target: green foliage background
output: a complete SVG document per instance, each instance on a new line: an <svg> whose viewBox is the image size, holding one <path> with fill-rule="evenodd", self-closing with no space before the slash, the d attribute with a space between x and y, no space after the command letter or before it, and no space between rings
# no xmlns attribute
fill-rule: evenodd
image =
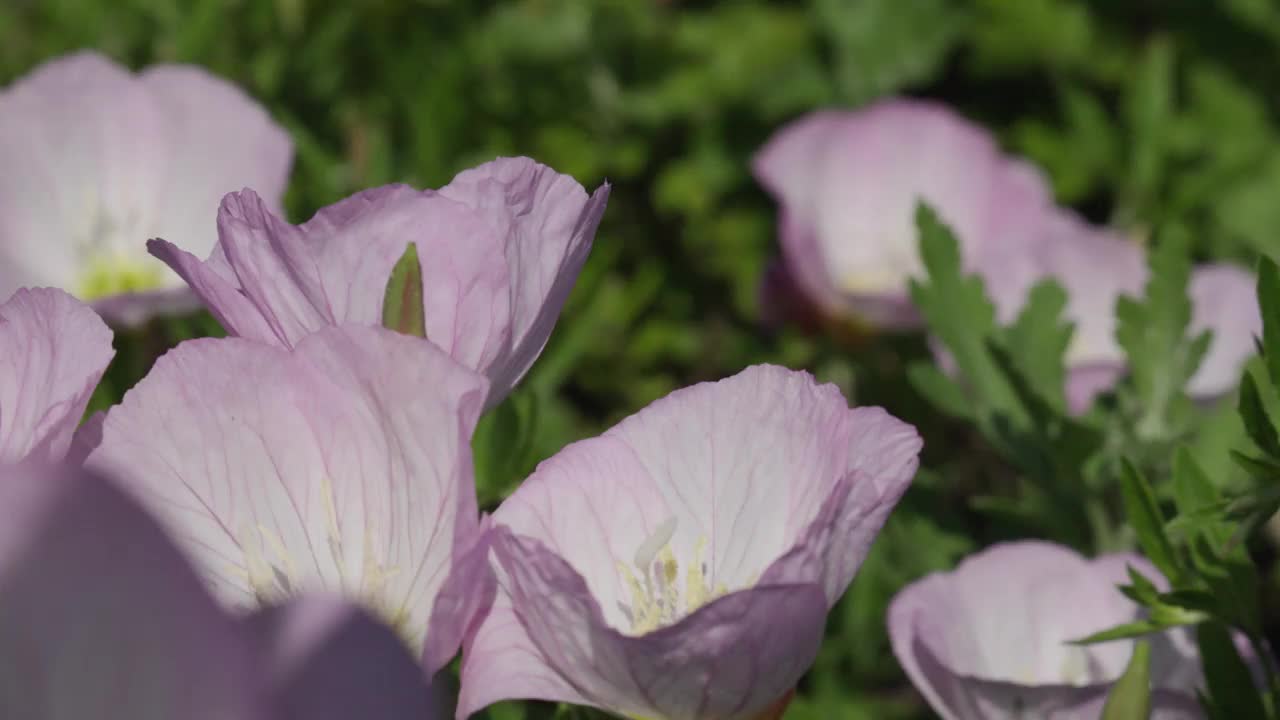
<svg viewBox="0 0 1280 720"><path fill-rule="evenodd" d="M607 178L615 187L596 247L546 352L511 401L487 417L476 441L483 502L492 506L538 462L572 440L593 434L677 387L766 361L807 368L843 387L853 402L880 404L921 427L926 439L925 470L884 533L854 586L830 619L828 640L788 717L850 719L927 717L893 660L882 624L888 598L905 583L991 541L1016 536L1052 536L1053 518L1037 512L1002 512L1020 488L1018 474L967 424L939 417L907 381L906 366L929 357L921 338L765 329L756 297L761 275L776 251L774 207L747 173L751 155L781 123L819 106L857 106L895 92L939 98L993 129L1008 149L1030 156L1048 170L1060 201L1137 234L1158 227L1179 232L1196 258L1252 259L1280 250L1280 86L1280 6L1270 0L850 0L698 2L631 0L9 0L0 5L0 85L46 59L82 47L95 47L132 66L174 61L200 63L248 88L293 133L298 154L287 203L294 222L358 189L394 181L437 187L459 170L501 154L528 154L594 187ZM163 320L117 337L119 356L94 404L113 403L164 349L186 337L219 332L209 317ZM1207 470L1227 474L1227 450L1245 441L1230 402L1211 410L1194 440ZM511 706L492 711L501 719L552 713L550 708Z"/></svg>

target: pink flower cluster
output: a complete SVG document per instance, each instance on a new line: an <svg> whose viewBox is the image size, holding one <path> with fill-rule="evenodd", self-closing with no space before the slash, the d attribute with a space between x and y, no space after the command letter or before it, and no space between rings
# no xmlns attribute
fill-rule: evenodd
<svg viewBox="0 0 1280 720"><path fill-rule="evenodd" d="M506 395L539 355L591 246L609 187L590 195L574 180L525 158L501 159L464 172L438 191L392 186L361 192L291 226L274 210L290 152L283 132L239 92L191 68L156 68L136 77L95 55L79 55L48 64L0 95L0 144L31 130L38 140L0 146L0 161L47 172L48 187L21 191L55 204L69 227L36 226L41 214L9 185L0 185L0 277L15 291L0 312L0 718L55 719L429 718L452 713L432 678L462 650L458 719L503 699L536 698L591 705L635 718L774 718L818 652L827 613L852 581L870 545L916 472L922 442L914 429L877 408L850 408L838 390L803 373L766 365L675 392L596 437L571 445L547 461L489 518L478 511L470 443L479 415ZM112 333L90 307L63 291L25 285L64 285L118 321L156 311L155 294L183 294L165 264L224 325L231 337L188 340L166 354L118 405L79 423L112 354ZM425 339L380 326L389 274L412 242L419 251ZM265 196L236 186L258 182ZM53 116L67 127L39 127Z"/></svg>
<svg viewBox="0 0 1280 720"><path fill-rule="evenodd" d="M538 358L591 247L609 195L607 184L590 194L574 180L526 158L502 158L466 171L437 191L393 185L360 192L293 226L278 210L292 154L287 134L242 92L194 67L154 67L136 76L97 55L79 54L49 63L0 93L0 165L24 169L0 177L0 330L0 718L240 720L443 717L465 718L500 700L529 698L589 705L632 718L743 720L778 717L820 647L827 614L849 586L882 526L915 475L922 443L915 429L878 408L850 408L838 390L803 373L769 365L673 392L597 437L574 443L543 463L490 517L478 510L470 441L481 413L502 401ZM782 130L757 159L756 173L779 200L785 260L795 282L821 309L896 328L917 325L906 284L921 271L910 214L918 198L931 202L957 231L968 267L984 276L1003 320L1014 316L1034 281L1053 276L1069 289L1076 332L1069 392L1077 409L1124 372L1110 311L1117 295L1137 291L1145 275L1142 246L1054 207L1041 175L945 108L894 100L856 113L821 112ZM1127 564L1161 580L1141 557L1083 558L1055 545L1000 545L902 591L887 618L897 656L924 696L946 719L1093 718L1129 658L1131 642L1079 648L1066 642L1136 617L1137 608L1114 588ZM120 404L80 422L113 353L107 319L126 324L196 301L209 308L231 337L185 341L162 358ZM1196 325L1219 335L1191 389L1206 396L1228 391L1259 323L1246 271L1206 265L1192 279ZM1155 717L1199 717L1188 690L1200 680L1199 660L1184 634L1157 636ZM385 286L411 242L419 251L425 339L381 327ZM461 651L461 688L454 704L431 681Z"/></svg>
<svg viewBox="0 0 1280 720"><path fill-rule="evenodd" d="M1055 279L1069 294L1066 316L1076 328L1067 354L1069 406L1083 412L1099 392L1111 388L1124 372L1124 356L1113 335L1116 298L1141 292L1148 268L1140 241L1110 229L1091 226L1073 212L1055 206L1045 177L1027 162L1004 155L988 132L939 104L895 98L855 111L826 111L807 116L779 130L755 158L755 175L780 204L779 230L787 275L809 301L828 316L848 316L889 329L915 329L921 321L909 298L909 282L923 273L913 218L917 202L929 203L957 235L966 269L982 277L1001 322L1011 322L1025 303L1029 289L1040 280ZM1232 391L1261 326L1251 273L1234 265L1212 264L1195 268L1189 289L1193 304L1192 331L1213 330L1213 344L1188 389L1194 396L1213 397ZM785 294L770 291L785 284L773 278L763 299L767 307L789 302Z"/></svg>

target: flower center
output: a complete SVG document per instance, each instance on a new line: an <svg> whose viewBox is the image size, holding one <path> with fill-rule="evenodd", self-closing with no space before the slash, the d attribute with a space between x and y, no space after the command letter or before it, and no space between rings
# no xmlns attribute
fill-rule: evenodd
<svg viewBox="0 0 1280 720"><path fill-rule="evenodd" d="M722 584L712 588L708 581L708 567L705 559L707 540L704 535L697 540L691 561L685 564L683 570L684 582L680 583L682 568L670 544L676 530L676 517L671 517L661 524L639 547L633 559L633 567L618 562L619 573L630 590L631 604L622 610L630 620L632 633L641 635L673 623L711 601L726 594L729 590Z"/></svg>
<svg viewBox="0 0 1280 720"><path fill-rule="evenodd" d="M897 289L904 283L909 274L895 267L865 268L855 272L846 273L841 279L841 289L848 293L855 295L874 295Z"/></svg>
<svg viewBox="0 0 1280 720"><path fill-rule="evenodd" d="M388 582L399 573L399 568L385 565L376 558L369 528L365 529L359 574L350 572L345 557L332 483L327 479L321 484L326 520L325 545L337 570L337 589L344 595L358 602L384 620L416 649L421 647L422 635L417 628L408 628L409 612L404 600L398 603L391 601ZM244 552L247 581L259 606L279 604L305 589L301 586L305 581L289 549L277 533L260 523L255 529L247 528L240 533L240 544Z"/></svg>
<svg viewBox="0 0 1280 720"><path fill-rule="evenodd" d="M79 298L88 301L123 293L152 290L162 287L164 278L164 269L157 264L147 260L103 253L95 253L80 274L76 288Z"/></svg>

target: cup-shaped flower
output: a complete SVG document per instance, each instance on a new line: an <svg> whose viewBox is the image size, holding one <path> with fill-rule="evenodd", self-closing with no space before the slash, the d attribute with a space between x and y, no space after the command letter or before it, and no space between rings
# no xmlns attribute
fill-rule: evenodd
<svg viewBox="0 0 1280 720"><path fill-rule="evenodd" d="M1064 547L1036 541L1002 543L965 559L953 572L932 574L903 589L890 603L888 625L894 653L914 684L937 713L947 720L1062 719L1097 720L1110 687L1123 671L1132 653L1132 639L1079 647L1070 642L1139 618L1140 609L1115 587L1127 582L1126 567L1130 565L1157 584L1165 580L1145 559L1129 554L1106 555L1091 561ZM1155 695L1156 718L1201 718L1194 695L1187 695L1200 677L1193 641L1184 633L1178 631L1152 636L1152 685L1163 690Z"/></svg>
<svg viewBox="0 0 1280 720"><path fill-rule="evenodd" d="M91 395L113 355L111 331L91 309L59 289L19 289L0 308L0 466L20 463L28 460L44 463L56 462L64 459Z"/></svg>
<svg viewBox="0 0 1280 720"><path fill-rule="evenodd" d="M459 361L491 379L490 406L498 403L528 370L544 346L590 248L607 199L607 184L589 196L576 181L526 158L503 158L463 172L441 190L417 191L399 184L361 192L321 211L299 227L277 219L251 190L226 196L218 215L219 242L206 262L162 239L151 242L152 252L180 273L231 334L291 347L319 328L342 323L379 324L390 271L412 242L416 244L422 272L426 336Z"/></svg>
<svg viewBox="0 0 1280 720"><path fill-rule="evenodd" d="M160 235L183 238L189 248L204 253L214 246L217 202L227 192L249 185L259 188L272 206L279 203L292 159L292 142L262 108L235 86L193 66L156 65L136 75L97 53L81 52L47 62L0 92L0 220L0 298L23 286L58 286L90 302L111 319L132 324L163 308L195 306L181 280L146 252L145 240Z"/></svg>
<svg viewBox="0 0 1280 720"><path fill-rule="evenodd" d="M0 470L0 503L8 519L0 528L0 717L28 720L173 720L344 720L365 713L389 720L431 720L437 715L419 666L396 635L351 606L331 598L307 596L245 621L228 614L208 593L197 573L152 517L108 479L77 469L33 463Z"/></svg>
<svg viewBox="0 0 1280 720"><path fill-rule="evenodd" d="M786 265L815 304L827 313L840 317L852 315L872 324L890 327L911 327L920 323L909 297L909 280L923 273L913 215L919 201L929 203L956 232L965 262L971 265L985 254L1002 255L1007 247L1035 236L1052 197L1041 174L1027 163L1005 156L987 132L939 104L895 98L855 111L819 111L779 130L754 159L754 175L780 204L779 234Z"/></svg>
<svg viewBox="0 0 1280 720"><path fill-rule="evenodd" d="M455 654L463 632L491 580L478 516L469 443L483 400L487 381L455 362L432 344L380 328L341 325L316 332L289 349L237 338L194 340L172 349L96 428L100 436L85 464L113 474L150 509L188 551L219 597L234 607L274 604L303 591L330 591L359 602L399 630L411 646L424 650L427 669L435 671Z"/></svg>
<svg viewBox="0 0 1280 720"><path fill-rule="evenodd" d="M1065 317L1074 324L1074 332L1066 354L1068 407L1076 413L1086 410L1098 393L1112 388L1125 370L1125 355L1116 338L1116 302L1123 295L1140 296L1149 275L1144 247L1111 230L1092 226L1071 212L1056 211L1041 236L1003 257L990 259L977 269L984 278L1001 322L1011 323L1021 310L1033 284L1052 277L1069 294ZM1254 352L1253 337L1261 331L1261 317L1254 292L1255 281L1251 272L1226 264L1208 264L1193 269L1188 288L1192 309L1189 332L1194 335L1209 329L1213 334L1210 349L1186 388L1193 397L1214 398L1234 389L1244 363Z"/></svg>
<svg viewBox="0 0 1280 720"><path fill-rule="evenodd" d="M492 609L464 649L459 719L503 698L537 698L597 706L626 716L673 720L751 718L785 695L815 658L827 612L854 576L879 529L914 475L922 442L914 429L877 408L850 408L834 385L817 385L809 374L757 365L723 381L698 385L672 393L596 438L574 443L541 465L495 512L494 548L500 589Z"/></svg>

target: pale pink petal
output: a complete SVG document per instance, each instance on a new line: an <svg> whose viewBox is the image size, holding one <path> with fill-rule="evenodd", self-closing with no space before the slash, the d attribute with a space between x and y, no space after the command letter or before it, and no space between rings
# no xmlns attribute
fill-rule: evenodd
<svg viewBox="0 0 1280 720"><path fill-rule="evenodd" d="M249 720L262 717L259 674L250 636L209 597L196 575L158 527L135 503L102 478L69 469L40 469L30 466L0 472L0 503L7 519L0 526L0 671L0 717L30 720L173 720Z"/></svg>
<svg viewBox="0 0 1280 720"><path fill-rule="evenodd" d="M0 92L0 166L7 170L0 174L0 297L6 297L22 286L51 285L78 292L85 256L98 249L129 254L130 243L143 243L149 230L148 221L162 203L163 177L169 145L168 128L150 93L125 69L98 53L81 52L47 62ZM129 255L148 260L142 252Z"/></svg>
<svg viewBox="0 0 1280 720"><path fill-rule="evenodd" d="M306 596L283 606L265 609L249 620L263 649L267 680L272 691L276 716L281 720L348 720L363 717L379 720L433 720L444 715L438 710L422 671L399 637L355 606L330 595Z"/></svg>
<svg viewBox="0 0 1280 720"><path fill-rule="evenodd" d="M165 242L152 243L152 252L179 272L231 334L292 346L323 327L344 323L379 325L386 286L392 269L411 242L416 243L423 275L426 336L464 365L485 373L510 352L511 295L503 242L503 220L497 211L473 210L432 191L418 192L399 184L362 192L321 211L309 222L295 227L277 218L251 189L225 196L219 215L219 243L205 263Z"/></svg>
<svg viewBox="0 0 1280 720"><path fill-rule="evenodd" d="M1210 264L1197 267L1191 276L1189 291L1193 306L1191 333L1208 330L1213 332L1210 348L1197 372L1188 385L1188 392L1195 397L1214 398L1231 392L1238 383L1246 360L1255 354L1254 338L1261 335L1261 316L1255 289L1256 281L1252 273L1236 266L1225 264Z"/></svg>
<svg viewBox="0 0 1280 720"><path fill-rule="evenodd" d="M494 574L490 564L491 530L490 518L485 517L473 538L466 538L456 543L453 563L448 576L435 597L428 623L427 635L422 657L422 664L429 673L436 673L452 660L467 637L475 633L494 602L497 589Z"/></svg>
<svg viewBox="0 0 1280 720"><path fill-rule="evenodd" d="M626 636L608 625L582 577L554 553L535 540L519 537L500 527L495 532L494 550L505 572L506 584L518 618L547 664L558 671L588 703L629 716L685 718L750 718L790 690L816 655L822 637L825 600L817 584L760 586L721 597L670 626L642 636Z"/></svg>
<svg viewBox="0 0 1280 720"><path fill-rule="evenodd" d="M592 703L576 689L570 679L559 674L537 647L513 609L510 597L506 592L500 592L475 633L464 643L461 670L461 684L456 717L462 720L490 705L508 699L528 699L587 705Z"/></svg>
<svg viewBox="0 0 1280 720"><path fill-rule="evenodd" d="M225 194L252 186L274 211L279 212L293 157L293 145L289 136L256 101L238 87L194 65L156 65L148 68L138 76L138 82L150 91L169 125L173 145L166 162L163 201L158 209L152 235L171 238L196 255L206 255L216 243L218 203Z"/></svg>
<svg viewBox="0 0 1280 720"><path fill-rule="evenodd" d="M463 172L439 192L472 208L502 214L506 228L506 258L510 273L511 301L511 351L486 371L494 385L489 405L496 405L524 375L543 349L589 252L611 189L606 182L589 197L583 187L570 177L527 158L502 158Z"/></svg>
<svg viewBox="0 0 1280 720"><path fill-rule="evenodd" d="M887 478L892 484L880 489L876 479L854 470L841 481L823 503L817 515L794 547L767 568L760 584L813 583L822 587L829 607L834 605L843 594L869 552L872 543L908 485L914 472Z"/></svg>
<svg viewBox="0 0 1280 720"><path fill-rule="evenodd" d="M113 355L112 333L93 311L62 291L53 289L20 289L0 307L0 465L16 463L26 460L55 462L63 459L91 396Z"/></svg>
<svg viewBox="0 0 1280 720"><path fill-rule="evenodd" d="M410 242L416 243L424 286L425 325L427 337L461 363L492 378L492 365L509 351L512 313L507 262L503 256L502 234L495 229L493 219L431 191L411 194L397 188L362 213L348 206L317 217L303 227L307 237L321 248L315 260L326 300L338 321L380 324L386 285L392 270ZM315 228L335 222L340 212L348 217L328 238Z"/></svg>
<svg viewBox="0 0 1280 720"><path fill-rule="evenodd" d="M1148 572L1150 565L1132 555L1107 556L1091 562L1064 547L1033 541L998 544L965 560L951 573L935 573L903 589L891 602L887 621L895 654L920 693L944 718L964 720L1007 717L1019 708L1037 717L1094 718L1112 682L1123 672L1132 650L1132 641L1117 641L1082 647L1067 643L1138 618L1140 609L1116 589L1128 564ZM1176 647L1158 636L1153 647L1153 678L1175 690L1185 689L1168 670L1172 664L1186 662Z"/></svg>
<svg viewBox="0 0 1280 720"><path fill-rule="evenodd" d="M293 351L237 338L194 340L170 351L104 420L101 442L85 461L91 466L117 471L131 489L183 543L222 599L240 606L254 606L309 590L337 592L359 601L396 623L411 644L422 646L436 594L454 568L459 543L473 542L478 521L469 443L486 389L485 380L461 367L432 344L378 328L343 326L324 329L303 339Z"/></svg>
<svg viewBox="0 0 1280 720"><path fill-rule="evenodd" d="M149 252L177 273L228 333L234 336L266 342L278 341L273 328L251 299L239 289L238 282L229 268L221 271L215 263L203 261L163 239L151 239L147 244Z"/></svg>
<svg viewBox="0 0 1280 720"><path fill-rule="evenodd" d="M974 265L981 256L1002 253L1036 237L1052 202L1047 182L1035 168L1004 156L988 133L940 104L893 98L853 112L823 111L799 120L777 132L756 158L755 174L782 205L780 231L784 252L799 281L829 313L852 313L873 324L906 328L920 323L908 300L908 281L923 272L914 220L916 205L922 201L932 206L956 233L966 265Z"/></svg>
<svg viewBox="0 0 1280 720"><path fill-rule="evenodd" d="M617 438L634 452L650 485L660 493L669 513L677 518L676 556L691 556L698 538L706 538L711 579L735 588L760 575L768 563L794 547L840 480L856 471L880 492L900 492L915 473L921 442L914 429L877 408L850 408L835 385L818 385L809 374L761 364L717 383L705 383L676 391L609 430L605 436Z"/></svg>

